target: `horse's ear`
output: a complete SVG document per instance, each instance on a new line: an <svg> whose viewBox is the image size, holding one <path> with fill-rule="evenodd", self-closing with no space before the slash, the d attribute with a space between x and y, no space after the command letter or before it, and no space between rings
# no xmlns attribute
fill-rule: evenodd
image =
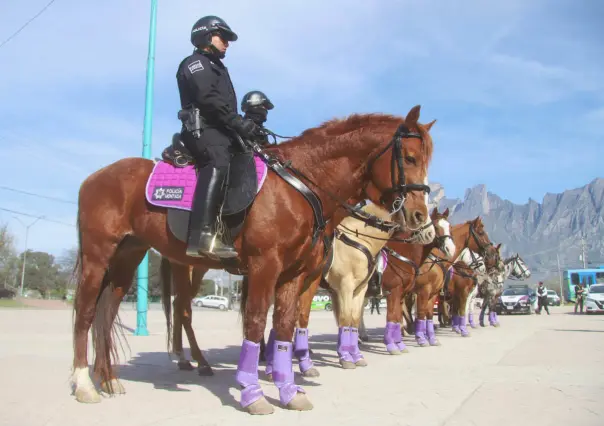
<svg viewBox="0 0 604 426"><path fill-rule="evenodd" d="M438 208L436 207L435 206L430 216L431 218L431 220L435 220L438 214Z"/></svg>
<svg viewBox="0 0 604 426"><path fill-rule="evenodd" d="M445 211L442 213L442 217L443 216L446 218L448 218L449 214L450 214L448 206Z"/></svg>
<svg viewBox="0 0 604 426"><path fill-rule="evenodd" d="M435 124L437 120L435 119L429 123L425 124L424 126L426 130L427 131L429 132L434 124Z"/></svg>
<svg viewBox="0 0 604 426"><path fill-rule="evenodd" d="M419 119L421 106L420 105L416 105L410 110L405 119L405 124L409 127L416 127Z"/></svg>
<svg viewBox="0 0 604 426"><path fill-rule="evenodd" d="M500 243L494 248L496 248L499 253L502 243Z"/></svg>

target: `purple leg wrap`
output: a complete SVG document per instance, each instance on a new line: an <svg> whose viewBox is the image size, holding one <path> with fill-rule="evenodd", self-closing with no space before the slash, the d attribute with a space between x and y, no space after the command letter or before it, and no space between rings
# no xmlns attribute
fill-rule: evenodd
<svg viewBox="0 0 604 426"><path fill-rule="evenodd" d="M489 311L489 322L491 326L494 326L496 322L495 316L495 312L491 311L490 313Z"/></svg>
<svg viewBox="0 0 604 426"><path fill-rule="evenodd" d="M460 317L457 315L453 315L452 322L452 331L453 331L458 334L461 333L459 326L460 322Z"/></svg>
<svg viewBox="0 0 604 426"><path fill-rule="evenodd" d="M244 339L241 351L236 374L236 381L242 388L240 405L245 408L264 396L261 388L258 382L258 368L260 349L260 344L249 341Z"/></svg>
<svg viewBox="0 0 604 426"><path fill-rule="evenodd" d="M459 328L462 336L465 337L469 336L470 333L469 332L466 326L466 320L465 315L463 316L459 316L458 318L459 324Z"/></svg>
<svg viewBox="0 0 604 426"><path fill-rule="evenodd" d="M477 328L477 326L474 321L474 317L473 312L470 312L468 316L468 322L471 328Z"/></svg>
<svg viewBox="0 0 604 426"><path fill-rule="evenodd" d="M339 327L338 340L337 349L338 355L339 353L340 360L354 363L354 359L350 353L351 348L350 341L350 336L351 334L350 327Z"/></svg>
<svg viewBox="0 0 604 426"><path fill-rule="evenodd" d="M386 346L387 351L391 353L392 352L400 350L398 347L397 342L395 342L395 337L396 329L398 328L400 334L400 325L394 322L387 322L384 335L384 339L383 341Z"/></svg>
<svg viewBox="0 0 604 426"><path fill-rule="evenodd" d="M299 368L302 373L304 373L314 366L310 356L308 337L308 329L298 328L296 331L294 342L294 354L299 362Z"/></svg>
<svg viewBox="0 0 604 426"><path fill-rule="evenodd" d="M430 320L426 320L426 334L428 341L430 345L434 346L438 345L438 341L435 335L433 319L428 319Z"/></svg>
<svg viewBox="0 0 604 426"><path fill-rule="evenodd" d="M426 339L426 319L422 320L416 319L415 328L415 335L416 341L419 345L424 346L428 344L427 340Z"/></svg>
<svg viewBox="0 0 604 426"><path fill-rule="evenodd" d="M298 392L305 393L303 389L294 383L294 375L292 367L292 344L293 343L275 340L275 346L273 370L273 380L278 389L279 389L280 401L283 405L287 405L296 395Z"/></svg>
<svg viewBox="0 0 604 426"><path fill-rule="evenodd" d="M494 322L496 325L500 325L500 323L498 321L498 317L497 312L493 312Z"/></svg>
<svg viewBox="0 0 604 426"><path fill-rule="evenodd" d="M265 346L265 355L266 361L265 374L267 375L272 374L273 368L274 349L275 335L275 330L271 329L268 340Z"/></svg>
<svg viewBox="0 0 604 426"><path fill-rule="evenodd" d="M350 327L350 354L352 358L354 363L356 363L364 358L358 346L358 328Z"/></svg>
<svg viewBox="0 0 604 426"><path fill-rule="evenodd" d="M402 339L402 335L400 323L395 323L394 322L395 326L393 329L392 334L393 340L399 350L402 351L406 350L406 346Z"/></svg>

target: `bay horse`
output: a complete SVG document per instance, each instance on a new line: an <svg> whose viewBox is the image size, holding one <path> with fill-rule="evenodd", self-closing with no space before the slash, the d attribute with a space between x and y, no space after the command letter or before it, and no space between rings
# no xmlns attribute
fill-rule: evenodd
<svg viewBox="0 0 604 426"><path fill-rule="evenodd" d="M353 115L345 119L333 119L282 144L259 151L258 156L270 169L262 188L249 208L241 231L233 241L239 256L234 263L208 257L190 257L185 254L185 244L168 231L167 209L150 205L146 198L146 185L154 166L154 161L141 158L121 159L93 173L81 184L78 202L78 224L79 252L74 274L77 284L74 306L74 355L72 381L76 399L81 402L100 402L100 397L89 375L87 355L88 330L93 326L94 372L101 380L101 389L110 394L126 392L113 371L111 360L118 358L111 331L122 299L130 288L136 267L151 247L175 263L246 273L248 284L243 289L242 304L244 337L236 377L241 389L240 405L250 414L271 414L275 409L266 399L258 382L259 343L264 333L271 296L275 298L275 384L279 390L281 404L289 409L310 410L312 406L303 388L295 385L292 372L291 341L296 321L298 297L304 284L304 273L318 268L323 260L324 245L320 237L325 222L346 199L367 199L386 206L393 214L393 221L409 232L420 228L427 222L427 169L433 148L430 130L434 123L419 124L420 106L415 106L404 118L381 114Z"/></svg>
<svg viewBox="0 0 604 426"><path fill-rule="evenodd" d="M485 255L488 267L495 268L499 261L498 252L493 246L485 230L481 218L479 217L461 224L452 226L450 233L455 249L454 256L446 256L436 247L427 252L423 252L419 258L412 259L409 253L409 248L396 242L389 242L386 247L392 250L388 254L388 266L382 276L382 287L391 292L387 297L387 323L384 338L384 342L390 354L397 355L406 348L402 341L401 322L403 314L401 306L409 292L413 292L417 295L416 302L416 315L414 329L416 342L420 347L440 345L434 332L433 315L433 308L435 301L444 285L447 271L465 248L470 248ZM396 266L401 270L412 270L404 274L398 273L392 266ZM393 337L395 342L400 341L400 344L392 345Z"/></svg>
<svg viewBox="0 0 604 426"><path fill-rule="evenodd" d="M358 345L358 328L360 327L366 301L365 295L358 294L356 310L352 315L354 327L349 336L347 352L356 354L357 360L352 362L342 356L342 318L346 316L343 308L345 304L338 301L340 297L337 292L345 275L350 271L356 275L361 287L367 289L367 282L372 275L370 272L376 268L376 257L386 255L381 249L385 244L390 244L391 240L386 239L387 234L383 231L369 226L364 228L358 223L350 223L346 218L340 224L341 233L345 231L350 238L354 238L358 231L359 237L355 239L355 243L365 248L374 258L367 254L363 254L364 250L359 247L355 247L335 239L334 244L339 243L334 253L334 260L330 267L339 272L324 279L325 287L331 294L334 315L339 326L338 351L342 367L346 369L353 369L359 366L366 366ZM431 215L431 221L434 230L431 238L417 239L415 243L399 242L407 246L412 246L419 253L437 246L452 254L455 250L449 235L449 225L446 221L448 210L441 215L435 207ZM305 330L307 334L312 301L319 287L319 280L300 297L300 312L298 320L298 328ZM318 376L320 372L313 366L307 340L300 347L296 346L296 355L298 359L301 373L305 376ZM402 235L394 234L391 239L402 241ZM354 280L348 277L349 283L355 284ZM429 243L423 244L431 239ZM339 257L335 257L339 253Z"/></svg>

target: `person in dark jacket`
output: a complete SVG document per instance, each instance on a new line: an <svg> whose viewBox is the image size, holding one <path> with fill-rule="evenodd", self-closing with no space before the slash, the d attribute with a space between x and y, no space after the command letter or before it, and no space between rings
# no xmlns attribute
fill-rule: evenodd
<svg viewBox="0 0 604 426"><path fill-rule="evenodd" d="M193 256L212 254L221 258L231 258L239 255L231 244L221 239L214 231L219 209L225 193L223 186L228 174L232 149L233 130L244 139L253 139L261 133L259 127L252 120L243 118L237 111L237 99L227 68L222 61L230 44L239 38L224 20L216 16L205 16L197 21L191 31L191 42L196 50L181 62L176 75L182 110L194 115L198 109L202 124L196 129L187 128L183 120L182 140L195 159L198 170L197 185L192 205L187 242L186 255Z"/></svg>
<svg viewBox="0 0 604 426"><path fill-rule="evenodd" d="M578 285L575 285L575 294L576 298L574 310L575 315L577 312L577 308L580 307L580 313L583 314L584 308L584 301L585 291L584 287L580 284L576 284Z"/></svg>
<svg viewBox="0 0 604 426"><path fill-rule="evenodd" d="M264 124L267 119L268 111L273 109L274 106L267 96L263 92L256 90L246 93L242 99L241 105L241 109L244 114L244 118L252 120L257 125L262 128L264 128ZM265 134L263 138L257 138L256 140L261 145L269 144L268 135Z"/></svg>
<svg viewBox="0 0 604 426"><path fill-rule="evenodd" d="M541 314L542 307L543 309L544 307L548 315L550 315L549 308L548 310L547 288L545 287L543 282L539 282L537 289L538 305L537 314Z"/></svg>

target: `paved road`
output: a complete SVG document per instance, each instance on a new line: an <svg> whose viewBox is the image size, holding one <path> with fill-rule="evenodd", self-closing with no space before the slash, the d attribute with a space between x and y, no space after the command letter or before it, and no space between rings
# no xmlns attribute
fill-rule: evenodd
<svg viewBox="0 0 604 426"><path fill-rule="evenodd" d="M570 308L552 308L552 315L501 317L502 328L476 329L471 338L462 338L446 330L439 332L442 347L419 348L409 339L410 353L396 357L387 355L378 335L383 329L385 316L367 315L366 322L375 340L365 347L369 367L350 371L338 368L335 350L336 331L331 313L315 312L311 318L311 341L322 376L310 382L296 376L297 383L303 384L315 406L312 412L290 412L279 408L269 417L252 417L238 410L239 393L235 388L234 376L241 340L241 324L236 312L196 310L193 318L198 337L217 373L212 378L200 377L194 372L180 372L166 354L164 323L161 311L150 310L148 320L152 336L135 337L126 329L128 347L119 372L128 394L114 398L106 398L98 405L78 404L71 395L68 381L72 357L71 340L71 310L0 309L0 425L22 426L123 425L234 425L240 423L270 425L445 425L450 426L473 425L604 425L604 316L569 316ZM135 327L135 311L122 308L122 320L126 327ZM275 386L261 380L265 394L272 400L279 399Z"/></svg>

